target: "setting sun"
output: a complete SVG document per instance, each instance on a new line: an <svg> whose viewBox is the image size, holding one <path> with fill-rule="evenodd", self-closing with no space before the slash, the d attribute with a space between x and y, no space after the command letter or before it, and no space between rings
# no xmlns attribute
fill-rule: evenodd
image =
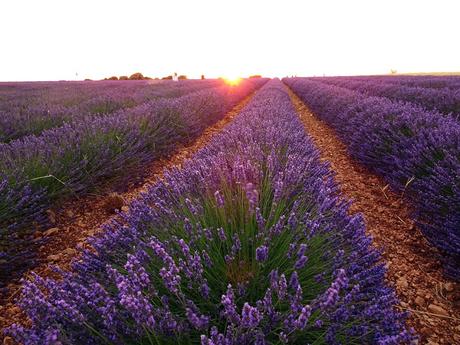
<svg viewBox="0 0 460 345"><path fill-rule="evenodd" d="M225 77L223 78L226 84L233 86L235 86L239 84L242 78L241 77L233 76L228 76L230 77Z"/></svg>

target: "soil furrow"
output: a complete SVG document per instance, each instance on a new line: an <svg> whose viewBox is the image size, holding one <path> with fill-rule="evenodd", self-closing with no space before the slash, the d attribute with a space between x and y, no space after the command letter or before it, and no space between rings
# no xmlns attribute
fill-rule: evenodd
<svg viewBox="0 0 460 345"><path fill-rule="evenodd" d="M150 186L162 178L164 171L181 165L195 153L206 145L213 136L222 131L225 126L231 122L253 97L257 91L249 95L238 104L219 121L206 129L200 137L187 144L179 146L168 156L157 160L150 165L138 176L130 178L124 192L90 196L69 201L59 207L48 211L53 227L44 232L43 236L49 237L45 244L39 249L39 265L30 270L23 278L29 277L32 271L43 277L50 276L54 274L50 268L50 264L57 265L62 268L68 269L72 260L81 248L88 246L86 239L97 234L103 225L109 222L117 216L117 209L124 211L128 209L129 203L136 198ZM25 321L25 317L14 303L15 299L20 293L21 283L12 283L8 288L9 292L0 303L0 329L7 327L13 323ZM4 337L1 332L0 340Z"/></svg>
<svg viewBox="0 0 460 345"><path fill-rule="evenodd" d="M436 249L429 245L410 217L411 209L404 201L402 196L391 191L383 179L370 172L349 156L345 145L337 136L333 129L317 118L300 99L288 88L291 99L304 125L305 129L321 152L321 159L329 162L342 191L343 196L353 201L350 212L354 213L359 212L364 215L368 234L372 236L374 245L382 251L383 258L388 268L387 277L388 282L395 287L401 303L396 307L410 312L408 323L420 335L422 344L460 344L459 285L442 276L442 270Z"/></svg>

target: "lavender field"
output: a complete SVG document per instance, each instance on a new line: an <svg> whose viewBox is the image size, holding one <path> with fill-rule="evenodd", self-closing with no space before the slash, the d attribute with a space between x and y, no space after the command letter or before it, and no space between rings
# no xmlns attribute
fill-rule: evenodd
<svg viewBox="0 0 460 345"><path fill-rule="evenodd" d="M367 77L249 78L230 83L220 79L197 80L0 83L0 321L7 344L199 344L203 345L276 344L421 344L434 333L442 344L460 342L459 330L460 230L460 76L371 76ZM338 169L317 145L315 133L309 131L292 97L298 97L305 112L337 136L351 162L364 174L355 194L350 195L337 173ZM366 175L382 181L381 192L372 203L384 223L388 217L380 201L393 192L399 206L409 209L407 219L393 220L393 229L380 228L379 236L372 232L375 227L353 204L368 188ZM84 228L67 204L83 205L83 215L102 219L91 237L79 233L79 245L63 229L78 232ZM189 154L182 164L165 163L156 182L145 181L142 191L133 191L132 182L145 177L151 165L185 154ZM117 193L122 203L109 215L92 206L94 194L105 200ZM405 231L400 253L382 245L376 237L389 237ZM430 257L430 265L421 266L417 279L410 279L411 265L417 265L417 255ZM72 254L57 262L53 258L60 254L53 237L61 238ZM433 279L441 283L441 297L434 293ZM402 255L408 247L414 256Z"/></svg>
<svg viewBox="0 0 460 345"><path fill-rule="evenodd" d="M120 179L146 163L166 154L179 143L195 137L208 125L218 120L234 105L265 81L245 82L235 89L217 81L193 81L177 84L166 82L152 86L144 82L129 82L121 87L108 83L67 85L19 85L17 98L11 96L8 83L6 87L4 111L11 120L27 127L27 132L40 134L24 134L18 139L0 144L0 230L0 264L0 283L4 283L33 260L33 246L39 245L33 236L35 231L45 230L48 225L45 210L65 197L88 193L101 185ZM27 98L22 96L22 92L30 94L34 106L29 114ZM84 99L81 104L70 106L61 106L77 99ZM97 96L90 96L95 87ZM55 97L62 97L61 105ZM39 94L50 88L43 96ZM43 129L45 123L48 129Z"/></svg>
<svg viewBox="0 0 460 345"><path fill-rule="evenodd" d="M312 109L319 117L335 128L337 132L349 148L350 154L363 164L385 178L394 189L402 192L414 207L414 218L429 241L441 251L445 263L446 273L456 280L460 280L460 126L455 111L444 115L434 109L444 109L447 103L455 104L460 91L455 85L459 78L439 78L439 83L452 81L452 88L441 89L438 93L449 95L445 98L434 96L438 103L432 104L426 95L433 95L438 89L417 86L408 88L402 86L390 96L384 97L385 91L379 92L374 90L394 89L398 87L385 82L404 82L406 78L394 78L386 79L382 82L373 78L356 82L347 78L305 79L299 78L285 81ZM417 90L419 97L411 96L407 89ZM431 85L425 82L425 78L421 78L420 85ZM459 111L456 104L451 110Z"/></svg>

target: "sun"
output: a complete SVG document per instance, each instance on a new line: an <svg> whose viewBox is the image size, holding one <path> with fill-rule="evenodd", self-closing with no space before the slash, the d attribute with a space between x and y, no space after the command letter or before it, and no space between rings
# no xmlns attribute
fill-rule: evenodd
<svg viewBox="0 0 460 345"><path fill-rule="evenodd" d="M239 84L241 82L242 78L236 75L230 75L223 77L223 78L225 82L226 83L231 86L235 86Z"/></svg>

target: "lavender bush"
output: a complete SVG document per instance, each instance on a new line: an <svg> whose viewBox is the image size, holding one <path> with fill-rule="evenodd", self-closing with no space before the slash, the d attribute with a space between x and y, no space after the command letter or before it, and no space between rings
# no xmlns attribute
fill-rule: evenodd
<svg viewBox="0 0 460 345"><path fill-rule="evenodd" d="M403 86L416 87L420 87L438 89L448 88L449 89L460 89L460 76L456 75L442 76L436 76L432 75L428 76L420 76L388 75L386 76L370 76L348 77L343 77L351 80L368 81L374 81L397 85Z"/></svg>
<svg viewBox="0 0 460 345"><path fill-rule="evenodd" d="M63 125L85 117L93 117L110 114L120 110L128 108L160 98L175 98L193 92L223 85L219 80L191 81L187 80L177 83L170 81L164 81L153 83L145 81L137 81L115 82L111 81L95 82L73 82L25 83L0 83L0 142L6 142L32 134L38 135L45 130Z"/></svg>
<svg viewBox="0 0 460 345"><path fill-rule="evenodd" d="M61 272L62 280L44 279L37 277L25 282L20 304L33 322L29 329L15 324L8 332L23 344L227 344L398 344L411 340L412 334L405 329L404 315L394 310L395 294L384 282L384 268L365 234L362 216L348 216L348 204L341 200L327 165L320 162L318 153L305 133L280 80L273 80L264 87L231 125L186 163L183 169L170 171L123 215L123 220L111 224L101 236L92 240L93 249L87 251L74 263L72 272Z"/></svg>
<svg viewBox="0 0 460 345"><path fill-rule="evenodd" d="M361 78L358 80L354 78L341 77L331 78L313 78L312 80L318 81L364 93L369 96L373 96L386 97L395 100L410 102L420 105L429 110L437 110L448 115L452 113L456 119L460 113L460 88L449 88L428 88L417 86L412 86L396 85L379 81L372 78Z"/></svg>
<svg viewBox="0 0 460 345"><path fill-rule="evenodd" d="M29 266L35 263L34 251L30 250L24 250L32 244L35 246L41 244L33 236L32 231L26 230L37 223L46 224L47 220L45 215L46 207L42 202L44 195L39 191L33 192L28 184L24 183L13 186L9 185L7 179L0 177L0 281L1 279L0 288L4 287L2 283L11 277L13 267L22 262L28 262Z"/></svg>
<svg viewBox="0 0 460 345"><path fill-rule="evenodd" d="M387 180L395 190L400 191L415 207L414 217L428 240L440 250L447 275L460 281L460 123L451 117L446 117L435 111L429 111L417 105L392 101L382 97L369 97L347 89L301 78L284 80L319 117L334 127L348 147L352 156Z"/></svg>
<svg viewBox="0 0 460 345"><path fill-rule="evenodd" d="M211 88L178 98L157 100L111 115L90 119L86 118L61 127L45 131L41 136L30 136L5 144L0 144L0 169L2 175L0 195L0 284L8 281L15 277L14 272L19 273L30 264L20 253L29 258L35 247L33 241L28 240L32 233L45 226L43 212L55 202L70 195L83 194L128 175L136 168L169 152L180 142L185 142L197 137L208 125L217 121L239 101L267 80L245 81L237 87L223 86L216 88ZM11 204L11 200L21 202L17 204Z"/></svg>

